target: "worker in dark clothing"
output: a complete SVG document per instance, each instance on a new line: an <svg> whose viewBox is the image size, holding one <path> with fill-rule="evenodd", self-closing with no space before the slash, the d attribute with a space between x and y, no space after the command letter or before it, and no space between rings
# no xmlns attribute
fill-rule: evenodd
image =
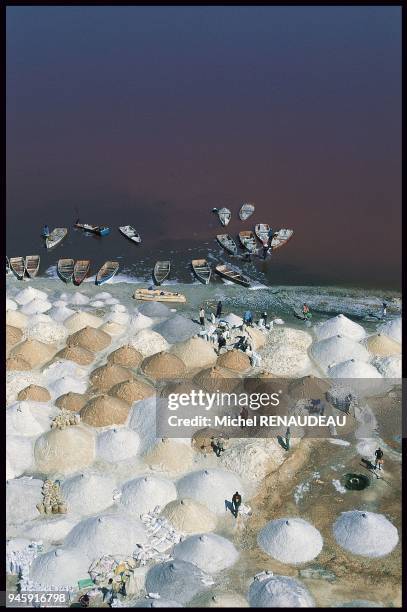
<svg viewBox="0 0 407 612"><path fill-rule="evenodd" d="M379 470L383 469L381 467L384 461L383 460L383 456L384 454L381 448L379 447L375 452L375 464L374 468L377 469L377 466Z"/></svg>
<svg viewBox="0 0 407 612"><path fill-rule="evenodd" d="M262 317L264 321L264 325L267 326L268 313L265 310L262 315Z"/></svg>
<svg viewBox="0 0 407 612"><path fill-rule="evenodd" d="M42 229L42 235L44 238L49 236L50 234L49 228L48 225L44 225Z"/></svg>
<svg viewBox="0 0 407 612"><path fill-rule="evenodd" d="M265 241L263 244L262 251L263 259L265 260L267 257L268 252L269 248L269 246L267 242Z"/></svg>
<svg viewBox="0 0 407 612"><path fill-rule="evenodd" d="M203 306L202 305L199 311L199 318L201 326L204 327L205 325L205 310Z"/></svg>
<svg viewBox="0 0 407 612"><path fill-rule="evenodd" d="M218 354L220 354L221 347L222 348L226 346L226 339L223 334L220 334L218 338Z"/></svg>
<svg viewBox="0 0 407 612"><path fill-rule="evenodd" d="M222 302L219 300L217 304L216 313L216 318L218 318L219 319L222 315Z"/></svg>
<svg viewBox="0 0 407 612"><path fill-rule="evenodd" d="M285 446L287 451L291 450L290 449L290 442L291 434L290 427L288 427L286 431L285 438Z"/></svg>
<svg viewBox="0 0 407 612"><path fill-rule="evenodd" d="M238 513L242 500L241 495L236 491L232 498L232 512L234 515L236 519L238 514Z"/></svg>
<svg viewBox="0 0 407 612"><path fill-rule="evenodd" d="M274 233L272 228L270 226L268 233L268 245L270 249L272 245L272 241Z"/></svg>

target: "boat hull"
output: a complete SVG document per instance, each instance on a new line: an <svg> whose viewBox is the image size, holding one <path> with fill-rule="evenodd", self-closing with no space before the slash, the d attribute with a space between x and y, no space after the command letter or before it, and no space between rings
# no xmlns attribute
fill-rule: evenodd
<svg viewBox="0 0 407 612"><path fill-rule="evenodd" d="M154 267L153 274L153 279L155 284L159 286L167 279L170 273L170 262L157 262Z"/></svg>
<svg viewBox="0 0 407 612"><path fill-rule="evenodd" d="M229 271L220 270L217 268L215 268L215 272L220 276L230 281L245 287L250 287L251 283L250 279L247 278L241 275L240 274L236 276L232 276Z"/></svg>
<svg viewBox="0 0 407 612"><path fill-rule="evenodd" d="M164 292L157 290L137 289L133 296L134 299L144 301L176 302L177 303L186 303L186 298L183 294L175 292Z"/></svg>
<svg viewBox="0 0 407 612"><path fill-rule="evenodd" d="M95 280L95 285L101 285L108 281L116 275L119 269L119 265L114 262L109 262L109 265L104 264L97 274Z"/></svg>
<svg viewBox="0 0 407 612"><path fill-rule="evenodd" d="M59 260L57 268L57 273L59 277L63 282L67 283L71 282L73 278L74 268L75 263L73 259L68 260Z"/></svg>
<svg viewBox="0 0 407 612"><path fill-rule="evenodd" d="M216 238L220 246L225 249L228 253L232 255L236 255L237 253L237 246L233 239L229 240L223 240L219 234Z"/></svg>
<svg viewBox="0 0 407 612"><path fill-rule="evenodd" d="M9 259L10 265L10 269L15 276L16 276L18 280L23 280L25 273L25 266L24 259L22 258L11 258Z"/></svg>
<svg viewBox="0 0 407 612"><path fill-rule="evenodd" d="M84 262L80 261L75 263L73 274L73 283L77 286L79 286L85 279L88 275L90 267L90 262Z"/></svg>
<svg viewBox="0 0 407 612"><path fill-rule="evenodd" d="M39 270L40 260L39 256L27 256L25 259L25 271L28 277L31 278L37 277L36 276Z"/></svg>

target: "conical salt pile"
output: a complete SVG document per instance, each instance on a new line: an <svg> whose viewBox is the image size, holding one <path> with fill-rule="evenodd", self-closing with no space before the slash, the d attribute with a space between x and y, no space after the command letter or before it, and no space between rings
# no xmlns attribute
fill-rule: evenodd
<svg viewBox="0 0 407 612"><path fill-rule="evenodd" d="M281 385L284 381L280 378L278 378L274 375L265 370L262 370L254 376L250 376L244 379L244 390L250 393L263 392L273 392L282 389ZM287 389L283 388L285 392L288 388L288 384L286 384ZM275 387L273 386L275 383Z"/></svg>
<svg viewBox="0 0 407 612"><path fill-rule="evenodd" d="M105 427L113 425L120 425L125 423L128 417L129 411L129 405L120 399L104 394L91 398L80 411L81 420L85 423L94 427Z"/></svg>
<svg viewBox="0 0 407 612"><path fill-rule="evenodd" d="M268 555L283 563L292 564L296 564L308 562L318 556L322 549L323 545L323 540L321 535L318 530L306 521L300 518L283 518L271 521L262 528L258 535L258 544Z"/></svg>
<svg viewBox="0 0 407 612"><path fill-rule="evenodd" d="M400 354L401 350L401 345L397 342L385 334L379 333L369 337L366 342L366 345L370 353L380 356L388 356Z"/></svg>
<svg viewBox="0 0 407 612"><path fill-rule="evenodd" d="M191 448L185 444L177 442L170 438L161 438L149 453L144 458L144 462L150 467L154 469L158 469L162 471L178 473L187 471L192 465L194 454Z"/></svg>
<svg viewBox="0 0 407 612"><path fill-rule="evenodd" d="M89 303L90 299L90 298L83 294L79 292L76 292L73 297L69 300L71 305L84 305Z"/></svg>
<svg viewBox="0 0 407 612"><path fill-rule="evenodd" d="M201 330L200 325L181 315L177 314L176 315L158 325L155 329L159 334L165 338L165 340L171 344L184 341L190 338Z"/></svg>
<svg viewBox="0 0 407 612"><path fill-rule="evenodd" d="M248 596L250 607L277 608L282 607L287 608L294 607L315 607L315 603L311 595L305 586L299 581L293 578L285 576L271 576L265 573L264 576L256 577L250 586Z"/></svg>
<svg viewBox="0 0 407 612"><path fill-rule="evenodd" d="M67 346L56 354L56 359L63 359L72 361L80 365L90 365L95 359L95 355L90 351L80 346Z"/></svg>
<svg viewBox="0 0 407 612"><path fill-rule="evenodd" d="M23 336L22 330L14 326L6 325L6 344L7 350L22 340Z"/></svg>
<svg viewBox="0 0 407 612"><path fill-rule="evenodd" d="M24 314L29 315L27 316L33 315L38 313L42 313L46 312L52 308L52 304L49 301L38 298L34 298L33 300L21 307L21 312Z"/></svg>
<svg viewBox="0 0 407 612"><path fill-rule="evenodd" d="M115 323L119 325L126 326L128 323L130 318L128 314L127 313L119 312L111 312L106 315L104 319L105 323Z"/></svg>
<svg viewBox="0 0 407 612"><path fill-rule="evenodd" d="M197 388L212 393L217 391L226 392L231 392L239 386L239 381L232 377L224 370L217 366L212 367L198 372L193 379L193 381Z"/></svg>
<svg viewBox="0 0 407 612"><path fill-rule="evenodd" d="M267 340L266 334L254 327L248 327L247 330L248 335L250 338L255 350L257 350L261 348L266 344Z"/></svg>
<svg viewBox="0 0 407 612"><path fill-rule="evenodd" d="M239 478L233 473L225 470L213 468L209 469L197 471L186 475L178 481L177 485L178 495L181 497L190 497L204 504L211 510L217 514L225 514L225 500L230 499L237 490L243 497L243 487Z"/></svg>
<svg viewBox="0 0 407 612"><path fill-rule="evenodd" d="M313 330L317 339L322 340L339 335L346 337L357 342L363 339L366 335L364 328L360 325L354 322L342 314L329 319L313 327Z"/></svg>
<svg viewBox="0 0 407 612"><path fill-rule="evenodd" d="M113 296L108 292L104 291L96 294L94 297L95 300L106 300L111 298Z"/></svg>
<svg viewBox="0 0 407 612"><path fill-rule="evenodd" d="M120 336L126 331L126 327L122 325L113 321L108 321L110 322L105 322L100 328L100 330L106 333L111 336Z"/></svg>
<svg viewBox="0 0 407 612"><path fill-rule="evenodd" d="M60 515L52 514L48 517L44 516L44 515L25 525L22 531L22 535L32 541L44 541L51 544L58 544L62 543L67 535L80 519L80 517L73 518L72 516L65 514Z"/></svg>
<svg viewBox="0 0 407 612"><path fill-rule="evenodd" d="M169 308L163 304L159 302L150 302L142 304L138 308L138 312L148 317L157 318L163 318L168 317L172 314Z"/></svg>
<svg viewBox="0 0 407 612"><path fill-rule="evenodd" d="M56 306L54 303L54 306L48 313L51 318L55 321L61 323L65 322L68 318L75 314L75 311L69 308L65 305L61 306Z"/></svg>
<svg viewBox="0 0 407 612"><path fill-rule="evenodd" d="M249 356L239 350L233 349L219 356L217 360L217 365L224 368L241 373L245 372L249 370L251 366Z"/></svg>
<svg viewBox="0 0 407 612"><path fill-rule="evenodd" d="M273 333L268 338L267 345L268 351L263 354L262 365L268 372L278 377L297 377L308 373L312 366L311 360L308 355L308 348L312 341L312 337L306 332L289 328L274 328Z"/></svg>
<svg viewBox="0 0 407 612"><path fill-rule="evenodd" d="M36 582L44 585L51 584L57 586L68 586L77 588L78 581L88 577L88 563L87 559L79 557L75 551L62 548L58 548L36 557L33 562L30 568L30 578Z"/></svg>
<svg viewBox="0 0 407 612"><path fill-rule="evenodd" d="M203 505L197 501L189 498L183 498L172 501L166 505L161 514L172 524L177 531L189 534L206 533L215 530L217 525L217 519L216 515Z"/></svg>
<svg viewBox="0 0 407 612"><path fill-rule="evenodd" d="M86 312L76 312L76 313L67 318L64 322L64 324L67 328L71 334L73 334L86 327L98 328L102 325L103 321L102 319L91 314Z"/></svg>
<svg viewBox="0 0 407 612"><path fill-rule="evenodd" d="M172 482L161 477L147 475L126 482L123 486L120 501L120 505L125 511L138 516L151 511L157 506L163 507L173 500L177 497L176 487Z"/></svg>
<svg viewBox="0 0 407 612"><path fill-rule="evenodd" d="M52 319L48 322L38 322L28 326L26 334L27 338L35 339L41 342L49 344L60 344L65 340L68 334L67 329L62 324L55 322Z"/></svg>
<svg viewBox="0 0 407 612"><path fill-rule="evenodd" d="M204 572L191 563L179 560L173 560L153 566L147 573L145 587L147 592L152 593L158 593L161 597L185 603L189 602L195 595L206 588L203 580L207 577Z"/></svg>
<svg viewBox="0 0 407 612"><path fill-rule="evenodd" d="M293 381L289 386L288 393L290 398L295 400L308 399L321 399L325 397L326 392L330 389L331 385L326 379L323 379L310 375Z"/></svg>
<svg viewBox="0 0 407 612"><path fill-rule="evenodd" d="M61 486L62 495L68 507L68 511L75 514L88 515L96 513L106 509L113 504L113 494L116 484L114 480L108 476L92 473L80 473L65 481Z"/></svg>
<svg viewBox="0 0 407 612"><path fill-rule="evenodd" d="M41 498L41 493L43 484L42 480L29 477L22 477L17 479L7 480L6 485L6 515L8 524L15 524L24 523L38 517L38 512L36 505Z"/></svg>
<svg viewBox="0 0 407 612"><path fill-rule="evenodd" d="M17 355L16 357L9 357L6 361L6 370L24 371L28 371L32 369L29 363Z"/></svg>
<svg viewBox="0 0 407 612"><path fill-rule="evenodd" d="M130 345L125 345L116 350L109 354L108 358L108 362L130 368L137 368L141 363L143 358L140 352Z"/></svg>
<svg viewBox="0 0 407 612"><path fill-rule="evenodd" d="M141 330L152 326L155 320L138 312L131 316L128 324L132 332L135 333Z"/></svg>
<svg viewBox="0 0 407 612"><path fill-rule="evenodd" d="M243 323L243 319L239 316L233 313L229 313L229 314L223 317L221 317L221 320L226 322L233 327L240 327Z"/></svg>
<svg viewBox="0 0 407 612"><path fill-rule="evenodd" d="M246 599L241 595L239 593L226 591L216 591L214 592L204 593L196 597L191 603L191 607L204 608L208 607L227 608L238 608L242 607L247 608L249 605Z"/></svg>
<svg viewBox="0 0 407 612"><path fill-rule="evenodd" d="M55 407L48 405L46 406L41 402L30 400L16 402L6 409L6 432L7 436L12 435L33 437L38 436L47 431L49 431L52 418L56 416L59 412Z"/></svg>
<svg viewBox="0 0 407 612"><path fill-rule="evenodd" d="M342 513L333 526L334 537L339 545L346 550L354 554L373 558L378 557L382 557L388 554L394 549L398 542L399 538L397 529L384 515L371 512L354 510Z"/></svg>
<svg viewBox="0 0 407 612"><path fill-rule="evenodd" d="M350 359L367 362L370 358L369 352L361 345L348 338L337 335L320 341L312 345L310 351L313 358L320 367L325 371L329 366L341 363Z"/></svg>
<svg viewBox="0 0 407 612"><path fill-rule="evenodd" d="M160 352L144 359L142 363L141 368L145 375L154 380L168 380L182 376L186 372L186 367L183 361L173 354L165 352Z"/></svg>
<svg viewBox="0 0 407 612"><path fill-rule="evenodd" d="M124 401L130 405L137 401L142 400L155 395L155 388L138 378L134 377L134 379L119 383L109 389L109 395L110 395Z"/></svg>
<svg viewBox="0 0 407 612"><path fill-rule="evenodd" d="M144 526L141 521L127 515L119 513L111 514L106 513L100 516L91 517L83 520L75 526L65 539L64 547L74 549L77 555L82 556L92 562L99 559L104 555L118 555L121 557L131 556L139 543L144 545L147 541L147 534Z"/></svg>
<svg viewBox="0 0 407 612"><path fill-rule="evenodd" d="M233 544L225 538L215 534L202 534L191 536L182 541L175 546L173 553L174 558L192 563L207 573L213 574L232 566L238 559L239 553Z"/></svg>
<svg viewBox="0 0 407 612"><path fill-rule="evenodd" d="M113 428L99 434L97 440L97 457L100 459L109 463L115 463L133 458L137 456L140 444L140 438L137 432L127 428Z"/></svg>
<svg viewBox="0 0 407 612"><path fill-rule="evenodd" d="M169 349L169 345L165 339L158 333L150 329L143 329L129 340L130 344L140 352L144 358L159 352L164 351Z"/></svg>
<svg viewBox="0 0 407 612"><path fill-rule="evenodd" d="M226 431L224 432L220 429L212 428L208 427L197 431L194 433L191 440L192 446L195 450L203 454L213 454L213 440L221 437L224 441L226 447L229 439Z"/></svg>
<svg viewBox="0 0 407 612"><path fill-rule="evenodd" d="M6 311L11 310L15 311L18 307L16 302L13 300L7 297L6 300Z"/></svg>
<svg viewBox="0 0 407 612"><path fill-rule="evenodd" d="M91 351L96 352L101 351L111 344L111 337L101 330L86 326L68 337L67 342L67 346L79 346Z"/></svg>
<svg viewBox="0 0 407 612"><path fill-rule="evenodd" d="M95 456L95 438L94 433L80 425L66 428L67 429L54 429L42 435L36 440L34 448L34 455L38 470L46 474L60 473L65 474L70 474L84 468L93 463Z"/></svg>
<svg viewBox="0 0 407 612"><path fill-rule="evenodd" d="M82 409L88 400L87 396L83 394L71 392L65 394L58 397L55 401L55 405L62 409L78 412Z"/></svg>
<svg viewBox="0 0 407 612"><path fill-rule="evenodd" d="M394 340L400 343L402 342L402 319L403 318L399 317L386 322L379 327L378 331L387 335Z"/></svg>
<svg viewBox="0 0 407 612"><path fill-rule="evenodd" d="M58 397L65 394L69 392L73 392L77 393L82 394L86 391L87 387L87 381L76 378L75 376L65 375L60 378L49 384L49 390L53 397Z"/></svg>
<svg viewBox="0 0 407 612"><path fill-rule="evenodd" d="M21 306L27 304L35 298L44 300L48 298L47 293L38 290L32 287L28 287L18 292L14 299L17 303Z"/></svg>
<svg viewBox="0 0 407 612"><path fill-rule="evenodd" d="M51 400L51 396L49 392L46 388L36 385L29 385L19 392L17 398L19 401L30 400L38 402L47 402Z"/></svg>
<svg viewBox="0 0 407 612"><path fill-rule="evenodd" d="M6 313L6 324L21 329L26 327L28 322L28 317L19 311L12 311L8 310Z"/></svg>
<svg viewBox="0 0 407 612"><path fill-rule="evenodd" d="M343 378L341 379L352 378L366 379L373 378L381 378L381 375L375 367L365 362L354 359L350 359L328 368L328 376L331 378Z"/></svg>
<svg viewBox="0 0 407 612"><path fill-rule="evenodd" d="M33 460L33 447L32 440L27 437L16 435L7 435L6 455L6 459L8 462L8 467L9 471L13 476L15 478L22 475L23 473L32 471L34 461Z"/></svg>
<svg viewBox="0 0 407 612"><path fill-rule="evenodd" d="M10 353L10 356L15 357L19 357L25 361L33 368L43 365L52 359L56 352L55 348L53 346L42 343L36 340L26 340L13 348Z"/></svg>
<svg viewBox="0 0 407 612"><path fill-rule="evenodd" d="M201 338L190 338L189 340L175 344L171 349L171 353L181 359L188 369L203 368L207 367L215 363L217 356L213 348L208 342Z"/></svg>
<svg viewBox="0 0 407 612"><path fill-rule="evenodd" d="M122 382L132 379L133 375L130 370L119 365L108 363L107 364L96 369L90 374L90 381L94 388L101 391L107 391L114 386Z"/></svg>

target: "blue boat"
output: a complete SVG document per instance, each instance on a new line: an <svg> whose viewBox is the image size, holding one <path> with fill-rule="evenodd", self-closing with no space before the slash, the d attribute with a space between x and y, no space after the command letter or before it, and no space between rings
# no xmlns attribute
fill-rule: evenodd
<svg viewBox="0 0 407 612"><path fill-rule="evenodd" d="M83 229L84 231L93 233L100 236L106 236L111 233L110 232L110 228L106 226L95 226L93 225L80 223L78 219L74 225L76 228Z"/></svg>

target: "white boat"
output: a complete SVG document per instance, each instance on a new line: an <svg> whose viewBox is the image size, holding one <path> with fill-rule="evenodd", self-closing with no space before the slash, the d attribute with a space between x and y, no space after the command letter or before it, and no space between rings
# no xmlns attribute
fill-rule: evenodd
<svg viewBox="0 0 407 612"><path fill-rule="evenodd" d="M241 207L239 213L239 218L243 221L247 220L250 216L254 213L255 207L253 204L249 203L244 203Z"/></svg>
<svg viewBox="0 0 407 612"><path fill-rule="evenodd" d="M192 261L192 268L194 273L198 280L204 284L209 284L210 279L211 275L211 269L206 259L197 259Z"/></svg>
<svg viewBox="0 0 407 612"><path fill-rule="evenodd" d="M67 228L56 228L46 237L45 238L45 244L47 249L51 249L58 245L66 236L68 232Z"/></svg>
<svg viewBox="0 0 407 612"><path fill-rule="evenodd" d="M125 226L121 226L119 227L119 231L127 238L133 242L137 244L141 244L141 238L140 234L136 231L134 227L133 227L129 225Z"/></svg>
<svg viewBox="0 0 407 612"><path fill-rule="evenodd" d="M258 239L264 244L264 243L268 243L269 237L270 226L267 224L256 224L255 227L255 233Z"/></svg>
<svg viewBox="0 0 407 612"><path fill-rule="evenodd" d="M69 258L70 259L59 259L57 266L57 272L59 276L63 281L67 283L71 281L73 276L75 263L74 260Z"/></svg>
<svg viewBox="0 0 407 612"><path fill-rule="evenodd" d="M100 285L106 282L112 278L118 272L119 268L119 263L115 261L106 261L102 266L97 273L95 280L95 285Z"/></svg>
<svg viewBox="0 0 407 612"><path fill-rule="evenodd" d="M225 226L230 222L231 218L231 211L224 207L220 209L214 208L212 212L216 212L222 225Z"/></svg>
<svg viewBox="0 0 407 612"><path fill-rule="evenodd" d="M290 229L280 229L274 235L271 242L271 246L273 250L279 248L283 246L290 240L294 233L294 230Z"/></svg>
<svg viewBox="0 0 407 612"><path fill-rule="evenodd" d="M233 238L228 234L220 234L216 236L216 238L219 244L228 252L233 255L236 255L237 251L237 246Z"/></svg>
<svg viewBox="0 0 407 612"><path fill-rule="evenodd" d="M251 231L243 231L239 232L239 238L242 245L245 249L251 253L256 253L257 251L257 244L255 236L253 232Z"/></svg>
<svg viewBox="0 0 407 612"><path fill-rule="evenodd" d="M171 265L170 261L166 260L167 261L157 261L154 267L153 272L153 277L155 284L159 285L169 276Z"/></svg>

